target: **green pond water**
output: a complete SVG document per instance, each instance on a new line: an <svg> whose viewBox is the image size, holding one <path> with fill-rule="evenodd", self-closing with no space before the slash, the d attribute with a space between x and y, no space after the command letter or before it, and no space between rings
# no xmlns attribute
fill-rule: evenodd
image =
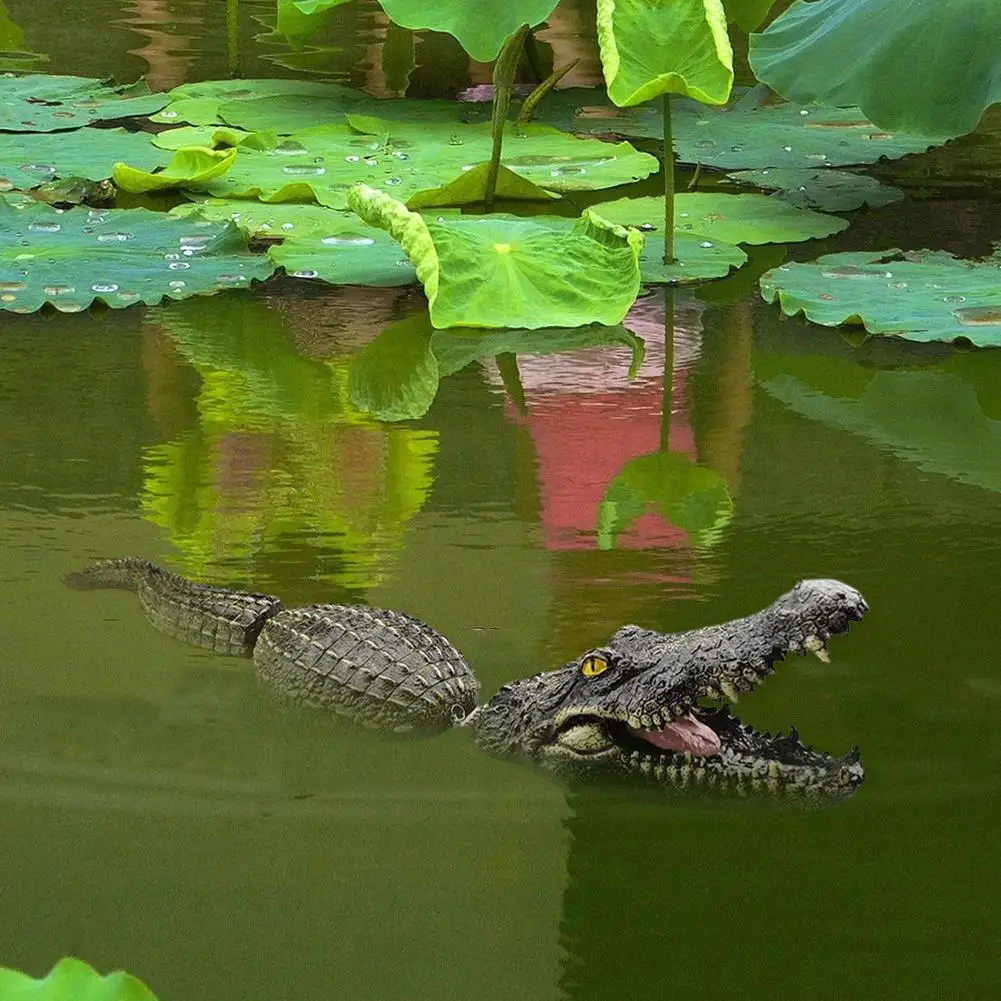
<svg viewBox="0 0 1001 1001"><path fill-rule="evenodd" d="M165 1001L702 998L993 998L998 980L998 831L1001 827L1001 688L995 603L1001 590L1001 353L876 342L853 348L838 333L787 320L754 298L716 308L683 291L675 294L674 383L664 395L663 296L641 298L628 324L646 343L646 360L632 381L627 346L517 357L520 387L511 394L511 359L475 361L445 378L426 418L382 425L352 408L347 381L353 356L388 324L423 308L414 290L333 289L287 280L260 291L192 300L156 310L0 318L0 605L5 611L0 670L0 963L41 975L64 953L137 974ZM796 658L739 708L760 729L798 727L805 740L834 753L861 746L867 781L851 802L820 813L703 805L599 790L576 792L525 767L484 757L461 730L422 742L371 740L280 711L257 691L250 665L186 647L152 630L130 593L67 591L60 579L97 556L141 554L199 580L279 593L288 604L347 600L404 609L433 623L467 655L489 696L503 682L564 662L630 621L673 631L755 611L804 576L839 576L867 595L871 616L831 644L833 664ZM235 56L246 76L272 74L305 57L259 37L270 3L241 4L239 44L227 46L224 3L90 0L62 20L23 0L5 4L24 37L9 49L49 55L44 71L154 78L159 86L224 75ZM733 509L695 533L649 511L609 540L597 531L601 496L627 463L666 444L671 452L722 479ZM901 205L872 214L823 250L886 245L963 247L999 236L996 203L969 200ZM381 21L365 7L337 23L336 79L366 86ZM586 43L594 22L582 4L568 6L546 36L557 49ZM486 78L439 38L426 43L459 82ZM428 93L445 80L425 66L414 77Z"/></svg>

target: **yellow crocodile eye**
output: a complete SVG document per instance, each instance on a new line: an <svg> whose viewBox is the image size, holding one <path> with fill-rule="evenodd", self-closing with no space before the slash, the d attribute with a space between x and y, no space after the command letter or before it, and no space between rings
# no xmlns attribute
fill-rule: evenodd
<svg viewBox="0 0 1001 1001"><path fill-rule="evenodd" d="M594 655L589 655L581 662L581 671L584 676L590 678L601 674L609 667L608 663L604 658Z"/></svg>

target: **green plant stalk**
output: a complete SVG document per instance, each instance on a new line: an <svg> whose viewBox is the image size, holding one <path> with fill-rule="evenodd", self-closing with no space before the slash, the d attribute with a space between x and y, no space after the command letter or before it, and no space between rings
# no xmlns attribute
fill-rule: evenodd
<svg viewBox="0 0 1001 1001"><path fill-rule="evenodd" d="M505 352L495 356L495 361L505 389L512 402L520 414L524 417L528 413L526 399L517 362L517 355L510 352Z"/></svg>
<svg viewBox="0 0 1001 1001"><path fill-rule="evenodd" d="M666 266L674 263L674 202L675 190L674 159L670 96L665 92L662 96L662 118L664 141L664 189L665 193L664 250L663 262Z"/></svg>
<svg viewBox="0 0 1001 1001"><path fill-rule="evenodd" d="M227 43L227 60L228 70L231 77L238 77L240 73L239 38L239 0L227 0L226 9Z"/></svg>
<svg viewBox="0 0 1001 1001"><path fill-rule="evenodd" d="M492 130L493 141L489 172L487 177L484 206L486 212L493 212L495 193L501 158L503 135L509 109L513 82L529 28L528 24L524 24L508 38L498 56L493 69L494 99L493 103Z"/></svg>
<svg viewBox="0 0 1001 1001"><path fill-rule="evenodd" d="M662 400L662 411L660 429L660 451L669 452L669 439L673 398L673 378L675 347L674 340L674 288L665 285L664 294L664 354Z"/></svg>
<svg viewBox="0 0 1001 1001"><path fill-rule="evenodd" d="M522 105L517 121L520 124L528 123L532 118L537 105L551 92L556 83L580 62L580 56L557 68L526 97Z"/></svg>

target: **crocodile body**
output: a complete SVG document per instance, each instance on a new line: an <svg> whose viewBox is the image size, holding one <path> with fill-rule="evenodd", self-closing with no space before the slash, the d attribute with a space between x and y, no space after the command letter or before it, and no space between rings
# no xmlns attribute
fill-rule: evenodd
<svg viewBox="0 0 1001 1001"><path fill-rule="evenodd" d="M69 580L76 587L123 587L135 590L148 617L160 629L183 640L227 654L252 656L260 680L280 698L325 709L368 726L399 732L437 732L456 724L467 725L479 747L495 756L523 760L575 780L612 776L643 780L671 790L741 796L755 794L828 803L850 796L864 779L857 747L843 757L833 757L803 744L794 730L785 736L755 731L725 709L701 703L733 701L759 684L786 655L812 653L827 661L827 640L863 616L868 608L859 592L836 580L804 580L762 611L722 624L670 635L630 624L616 631L605 645L588 651L559 668L507 684L483 706L477 706L479 685L460 653L432 627L402 612L351 605L314 605L287 610L277 597L191 583L142 559L102 560Z"/></svg>

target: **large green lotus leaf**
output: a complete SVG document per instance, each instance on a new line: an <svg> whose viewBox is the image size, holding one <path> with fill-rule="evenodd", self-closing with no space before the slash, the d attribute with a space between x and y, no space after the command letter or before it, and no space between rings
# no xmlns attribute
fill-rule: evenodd
<svg viewBox="0 0 1001 1001"><path fill-rule="evenodd" d="M179 299L222 289L248 287L253 279L265 279L274 269L267 257L248 253L245 237L233 223L179 219L144 209L98 210L77 208L61 212L38 202L0 200L0 307L15 312L33 312L47 302L64 312L80 312L98 298L114 309L140 302L153 305L164 298Z"/></svg>
<svg viewBox="0 0 1001 1001"><path fill-rule="evenodd" d="M345 107L366 97L363 92L339 85L299 79L262 79L238 80L207 81L180 85L169 92L170 103L150 120L164 124L177 124L184 122L195 125L226 124L220 116L220 109L225 105L238 106L240 102L249 102L266 97L286 95L299 95L330 103L332 107Z"/></svg>
<svg viewBox="0 0 1001 1001"><path fill-rule="evenodd" d="M855 252L826 255L811 263L789 263L765 274L761 280L761 294L769 303L777 300L787 315L802 313L811 321L828 326L861 323L869 333L893 335L916 341L950 341L961 338L980 346L1001 346L1001 255L979 262L961 260L947 253L927 251L903 252L892 250L880 252Z"/></svg>
<svg viewBox="0 0 1001 1001"><path fill-rule="evenodd" d="M392 120L435 123L439 125L478 124L490 119L490 104L442 100L398 99L375 99L359 91L347 91L337 101L328 96L288 94L225 103L219 107L218 114L226 123L248 130L257 131L273 130L287 136L309 128L343 123L345 114L358 113Z"/></svg>
<svg viewBox="0 0 1001 1001"><path fill-rule="evenodd" d="M828 236L846 228L848 224L840 218L796 207L777 199L761 194L696 193L680 193L675 197L674 220L676 229L731 244L789 243ZM600 204L598 209L603 217L621 225L635 226L647 231L663 229L664 197L630 198Z"/></svg>
<svg viewBox="0 0 1001 1001"><path fill-rule="evenodd" d="M189 147L177 150L163 169L155 172L144 171L121 162L114 165L112 178L119 189L132 193L143 193L174 188L202 189L211 181L225 174L235 162L237 151L236 147L218 151L203 147Z"/></svg>
<svg viewBox="0 0 1001 1001"><path fill-rule="evenodd" d="M148 86L142 81L127 87L113 85L107 81L71 76L30 75L21 77L7 76L0 78L0 130L15 132L49 132L80 127L95 121L138 115L148 115L164 106L168 100L165 94L150 94Z"/></svg>
<svg viewBox="0 0 1001 1001"><path fill-rule="evenodd" d="M640 259L641 281L646 284L665 284L676 285L709 280L724 277L733 269L742 267L748 255L738 246L721 241L708 239L702 236L675 232L674 237L674 262L668 265L663 262L665 245L663 236L653 233L646 236Z"/></svg>
<svg viewBox="0 0 1001 1001"><path fill-rule="evenodd" d="M149 135L118 129L81 128L64 134L19 134L6 136L0 146L0 192L14 188L29 189L59 177L84 177L94 181L111 178L115 162L127 161L143 171L165 164L169 158L167 154L153 146Z"/></svg>
<svg viewBox="0 0 1001 1001"><path fill-rule="evenodd" d="M614 144L592 139L580 139L547 125L510 123L505 131L502 161L507 168L545 188L560 192L601 189L642 179L659 170L659 163L655 157L637 150L626 142ZM348 122L358 131L382 138L383 143L397 153L412 150L421 156L421 164L440 164L450 177L476 163L489 160L493 141L490 123L475 125L456 125L427 122L397 122L349 113Z"/></svg>
<svg viewBox="0 0 1001 1001"><path fill-rule="evenodd" d="M351 208L369 223L387 229L399 242L416 269L428 297L432 322L436 328L459 326L514 327L575 326L594 322L613 324L620 322L636 297L640 281L638 257L643 237L635 230L627 231L588 214L575 221L542 217L522 218L505 215L423 218L384 193L361 185L349 194Z"/></svg>
<svg viewBox="0 0 1001 1001"><path fill-rule="evenodd" d="M732 53L726 27L726 15L720 0L597 0L597 31L603 71L609 97L618 106L637 105L665 93L681 94L709 104L723 104L728 99L733 81Z"/></svg>
<svg viewBox="0 0 1001 1001"><path fill-rule="evenodd" d="M0 967L0 1000L5 1001L157 1001L154 995L139 979L119 970L103 977L83 961L70 957L59 960L45 978L37 979L16 970Z"/></svg>
<svg viewBox="0 0 1001 1001"><path fill-rule="evenodd" d="M351 122L366 131L344 125L305 130L270 150L252 150L243 142L232 170L208 186L207 191L221 197L255 197L265 201L314 200L333 208L346 208L346 190L358 183L383 186L404 202L420 192L452 182L464 170L489 159L492 143L489 126L421 126L350 115ZM595 140L581 140L546 126L511 126L505 148L504 166L548 190L562 191L606 187L645 177L659 168L657 159L624 143L616 145Z"/></svg>
<svg viewBox="0 0 1001 1001"><path fill-rule="evenodd" d="M223 221L232 220L248 237L271 240L280 239L284 242L269 247L268 254L275 265L283 267L293 277L319 279L330 283L381 286L400 286L416 283L415 270L393 238L384 230L367 225L352 212L336 210L313 204L266 204L241 200L209 200L175 207L170 214L186 218L193 215Z"/></svg>
<svg viewBox="0 0 1001 1001"><path fill-rule="evenodd" d="M777 197L800 208L813 208L828 212L851 211L867 205L871 208L878 208L903 199L906 195L899 188L882 184L876 179L867 175L832 169L791 168L771 168L734 172L727 175L734 181L776 191Z"/></svg>
<svg viewBox="0 0 1001 1001"><path fill-rule="evenodd" d="M725 481L714 471L694 464L687 456L669 452L658 452L634 458L626 462L619 474L609 483L597 511L597 538L599 549L612 549L618 535L643 514L652 509L661 514L669 523L686 531L692 543L699 546L711 545L719 540L722 528L732 519L733 505Z"/></svg>
<svg viewBox="0 0 1001 1001"><path fill-rule="evenodd" d="M380 0L381 5L392 21L403 27L413 29L426 29L452 34L470 56L481 62L489 62L496 58L505 40L523 24L536 25L544 21L556 7L558 0L459 0Z"/></svg>
<svg viewBox="0 0 1001 1001"><path fill-rule="evenodd" d="M476 360L506 354L548 354L599 346L627 346L632 353L631 372L638 371L644 356L644 341L623 327L594 324L575 328L507 329L488 331L472 328L434 329L428 312L422 311L391 323L354 359L349 380L350 398L355 405L378 419L388 421L416 419L426 414L437 393L440 378L461 370Z"/></svg>
<svg viewBox="0 0 1001 1001"><path fill-rule="evenodd" d="M1001 100L1001 5L995 0L954 0L947 4L877 0L820 0L808 4L798 0L762 33L751 37L750 62L757 77L783 96L798 102L857 106L881 128L947 138L973 131L986 107Z"/></svg>
<svg viewBox="0 0 1001 1001"><path fill-rule="evenodd" d="M771 167L822 167L872 163L882 158L891 159L926 150L936 143L927 137L888 132L872 124L857 108L833 108L785 103L761 106L755 90L722 108L712 108L684 98L672 98L672 128L676 157L682 163L696 163L732 170ZM660 109L653 105L619 109L608 103L602 91L569 90L552 94L542 106L540 118L579 133L610 134L663 139Z"/></svg>

